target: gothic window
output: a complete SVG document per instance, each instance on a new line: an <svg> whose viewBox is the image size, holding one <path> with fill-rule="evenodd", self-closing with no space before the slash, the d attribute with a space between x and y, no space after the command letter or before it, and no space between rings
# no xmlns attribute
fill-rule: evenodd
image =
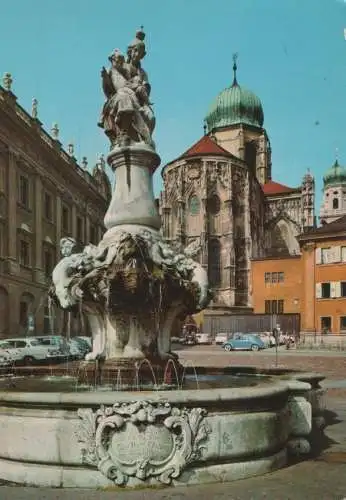
<svg viewBox="0 0 346 500"><path fill-rule="evenodd" d="M254 175L256 175L256 154L257 156L256 149L256 143L253 141L245 144L245 161L249 169L252 173Z"/></svg>
<svg viewBox="0 0 346 500"><path fill-rule="evenodd" d="M339 207L339 202L338 198L334 198L332 204L333 202L333 209L338 209Z"/></svg>
<svg viewBox="0 0 346 500"><path fill-rule="evenodd" d="M208 275L210 285L213 287L219 286L221 283L221 251L220 244L219 240L213 239L209 241L208 256L208 271L209 277Z"/></svg>
<svg viewBox="0 0 346 500"><path fill-rule="evenodd" d="M198 215L200 211L200 202L199 198L196 195L192 195L189 200L189 211L191 215Z"/></svg>
<svg viewBox="0 0 346 500"><path fill-rule="evenodd" d="M210 215L217 215L220 211L220 205L221 207L220 198L215 194L208 199L208 211Z"/></svg>

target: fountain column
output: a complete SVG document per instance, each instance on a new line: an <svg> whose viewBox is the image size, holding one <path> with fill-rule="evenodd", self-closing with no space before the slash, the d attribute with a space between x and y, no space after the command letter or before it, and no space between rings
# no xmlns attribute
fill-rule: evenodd
<svg viewBox="0 0 346 500"><path fill-rule="evenodd" d="M161 224L160 217L155 202L152 177L154 172L160 163L160 159L159 155L144 145L145 147L133 146L122 148L117 148L108 154L108 162L115 174L115 181L112 199L104 220L105 227L109 230L115 226L131 224L138 226L148 226L159 231Z"/></svg>

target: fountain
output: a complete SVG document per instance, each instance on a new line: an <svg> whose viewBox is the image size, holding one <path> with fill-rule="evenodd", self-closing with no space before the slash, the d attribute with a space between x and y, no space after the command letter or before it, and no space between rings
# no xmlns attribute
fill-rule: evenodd
<svg viewBox="0 0 346 500"><path fill-rule="evenodd" d="M149 98L150 84L140 62L145 55L144 32L140 29L127 49L127 62L118 49L109 57L111 68L102 70L103 89L107 99L102 111L99 125L104 129L112 145L107 160L115 175L114 191L105 219L106 232L98 246L90 244L78 252L73 238L62 238L61 245L63 257L54 270L50 297L58 306L69 311L83 311L93 335L93 349L82 363L71 363L69 369L74 376L62 378L57 376L68 373L64 367L32 369L33 377L11 378L11 387L0 381L0 478L18 483L40 486L71 487L147 486L157 484L188 484L237 479L267 472L286 465L289 456L309 454L317 432L323 425L323 404L319 374L250 371L241 368L209 369L182 366L169 345L173 326L177 318L198 312L207 306L211 297L205 269L193 259L199 250L194 242L184 249L173 249L160 235L160 221L153 194L152 176L160 161L152 137L155 119Z"/></svg>

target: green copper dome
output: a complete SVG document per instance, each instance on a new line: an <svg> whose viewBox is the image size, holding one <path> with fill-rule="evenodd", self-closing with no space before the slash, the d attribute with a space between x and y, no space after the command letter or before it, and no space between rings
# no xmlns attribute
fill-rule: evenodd
<svg viewBox="0 0 346 500"><path fill-rule="evenodd" d="M218 128L242 124L261 128L263 126L264 116L262 105L260 99L252 92L240 86L237 81L236 74L237 67L235 63L233 67L234 73L234 80L232 85L221 92L213 102L209 110L205 119L208 128L208 132Z"/></svg>
<svg viewBox="0 0 346 500"><path fill-rule="evenodd" d="M338 185L346 183L346 168L340 165L339 166L338 160L336 160L333 166L329 169L328 169L323 178L324 186L329 186Z"/></svg>

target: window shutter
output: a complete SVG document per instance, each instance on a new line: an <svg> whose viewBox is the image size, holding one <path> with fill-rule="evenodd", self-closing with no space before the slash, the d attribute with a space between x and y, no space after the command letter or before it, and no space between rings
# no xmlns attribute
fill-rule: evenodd
<svg viewBox="0 0 346 500"><path fill-rule="evenodd" d="M336 296L336 282L330 282L330 296L331 298L335 298Z"/></svg>
<svg viewBox="0 0 346 500"><path fill-rule="evenodd" d="M341 260L341 246L338 246L334 248L334 262L340 262Z"/></svg>
<svg viewBox="0 0 346 500"><path fill-rule="evenodd" d="M315 252L316 264L321 264L322 260L322 255L321 248L316 248Z"/></svg>
<svg viewBox="0 0 346 500"><path fill-rule="evenodd" d="M316 298L321 298L322 296L322 288L321 283L316 283Z"/></svg>
<svg viewBox="0 0 346 500"><path fill-rule="evenodd" d="M342 246L344 247L341 247L341 258L342 262L346 262L346 246Z"/></svg>
<svg viewBox="0 0 346 500"><path fill-rule="evenodd" d="M335 296L336 298L340 298L341 296L341 283L339 282L335 282Z"/></svg>

